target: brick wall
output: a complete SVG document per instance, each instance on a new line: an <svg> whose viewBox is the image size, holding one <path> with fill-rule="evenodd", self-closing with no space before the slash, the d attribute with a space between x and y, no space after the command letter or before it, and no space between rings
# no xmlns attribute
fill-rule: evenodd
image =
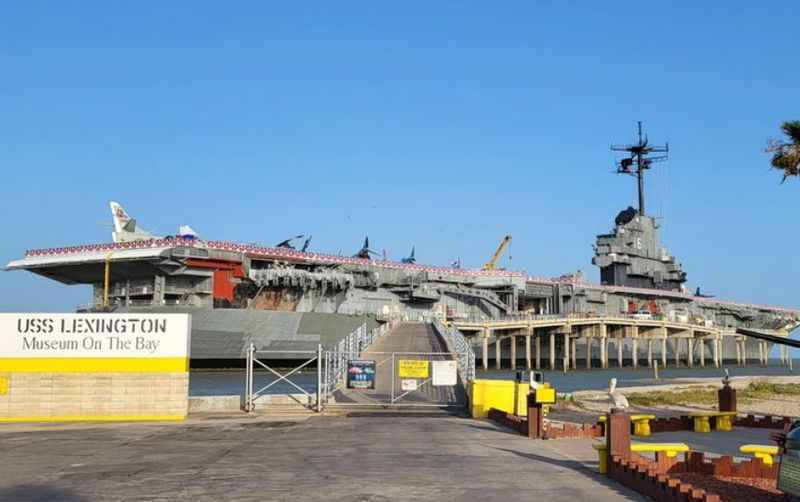
<svg viewBox="0 0 800 502"><path fill-rule="evenodd" d="M602 427L592 424L576 424L565 422L558 422L546 421L543 432L543 439L591 438L602 437ZM528 435L528 423L527 418L508 413L494 408L490 408L488 415L489 419L505 427L511 428L523 435Z"/></svg>
<svg viewBox="0 0 800 502"><path fill-rule="evenodd" d="M775 429L781 430L792 423L793 420L789 417L781 416L758 416L750 414L745 416L737 416L734 420L734 426Z"/></svg>
<svg viewBox="0 0 800 502"><path fill-rule="evenodd" d="M695 473L709 476L714 475L747 478L777 479L779 466L777 462L770 466L764 465L761 459L755 458L736 462L732 456L724 456L706 459L705 455L701 452L692 451L687 454L685 460L680 460L676 457L670 458L663 452L656 453L656 461L651 466L659 473L675 474L680 473Z"/></svg>
<svg viewBox="0 0 800 502"><path fill-rule="evenodd" d="M665 474L658 473L656 469L637 458L626 458L614 457L610 460L608 475L616 481L654 500L662 502L720 502L720 496Z"/></svg>
<svg viewBox="0 0 800 502"><path fill-rule="evenodd" d="M0 373L0 422L96 420L176 420L185 418L188 408L188 372L67 372L63 373L33 372Z"/></svg>

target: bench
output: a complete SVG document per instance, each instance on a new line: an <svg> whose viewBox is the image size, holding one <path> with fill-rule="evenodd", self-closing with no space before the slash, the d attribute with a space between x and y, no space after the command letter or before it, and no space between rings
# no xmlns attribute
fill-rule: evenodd
<svg viewBox="0 0 800 502"><path fill-rule="evenodd" d="M631 443L631 451L639 453L644 452L666 452L667 457L673 458L680 452L689 452L689 446L684 443Z"/></svg>
<svg viewBox="0 0 800 502"><path fill-rule="evenodd" d="M779 454L779 449L777 446L752 444L747 444L739 446L739 451L742 453L751 454L755 458L760 458L765 466L772 466L774 462L774 457Z"/></svg>
<svg viewBox="0 0 800 502"><path fill-rule="evenodd" d="M649 452L666 452L667 457L673 458L680 452L689 452L689 446L684 443L631 443L630 451L638 453ZM598 469L601 474L606 474L608 466L607 463L607 446L605 442L596 442L591 445L598 453Z"/></svg>
<svg viewBox="0 0 800 502"><path fill-rule="evenodd" d="M711 432L710 418L715 418L716 428L717 431L731 431L733 427L733 418L738 414L735 412L716 412L711 411L707 412L698 412L690 413L689 416L694 420L694 431L700 433L706 433Z"/></svg>
<svg viewBox="0 0 800 502"><path fill-rule="evenodd" d="M654 420L657 416L648 414L637 414L629 416L633 427L633 435L643 437L651 436L650 420ZM598 423L605 424L606 416L603 415L598 418Z"/></svg>

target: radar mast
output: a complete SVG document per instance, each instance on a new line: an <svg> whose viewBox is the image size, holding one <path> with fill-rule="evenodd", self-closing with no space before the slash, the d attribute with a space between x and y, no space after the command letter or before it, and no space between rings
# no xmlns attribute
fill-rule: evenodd
<svg viewBox="0 0 800 502"><path fill-rule="evenodd" d="M667 161L669 149L668 143L663 146L653 146L649 145L647 136L642 133L642 122L638 120L638 141L636 144L620 145L612 145L611 150L617 152L625 152L630 155L621 159L616 165L618 174L625 174L636 177L638 182L638 201L639 207L637 212L641 215L645 215L644 176L644 172L649 169L653 163ZM662 155L651 155L653 154L664 154Z"/></svg>

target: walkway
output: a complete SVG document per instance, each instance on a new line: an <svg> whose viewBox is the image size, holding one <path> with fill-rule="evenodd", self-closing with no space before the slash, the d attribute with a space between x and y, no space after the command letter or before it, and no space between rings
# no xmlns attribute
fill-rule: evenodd
<svg viewBox="0 0 800 502"><path fill-rule="evenodd" d="M423 360L427 361L453 359L448 355L442 355L449 350L444 341L431 324L423 323L406 322L400 324L384 337L380 339L361 355L362 359L376 361L376 383L374 391L352 390L343 390L335 393L336 403L348 403L390 405L394 395L396 405L430 405L442 404L459 405L464 403L464 394L454 387L434 387L431 382L424 383L426 379L417 379L419 390L410 392L403 396L402 379L398 369L401 360Z"/></svg>

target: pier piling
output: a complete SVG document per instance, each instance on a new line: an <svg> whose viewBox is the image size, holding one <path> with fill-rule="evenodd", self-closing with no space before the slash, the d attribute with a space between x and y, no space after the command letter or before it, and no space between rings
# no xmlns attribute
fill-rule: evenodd
<svg viewBox="0 0 800 502"><path fill-rule="evenodd" d="M699 345L699 362L701 367L704 368L705 366L705 339L703 338L698 339Z"/></svg>
<svg viewBox="0 0 800 502"><path fill-rule="evenodd" d="M532 366L531 365L531 340L532 328L529 328L528 333L525 337L525 349L526 369L530 371Z"/></svg>
<svg viewBox="0 0 800 502"><path fill-rule="evenodd" d="M495 339L496 340L495 345L495 365L497 370L501 370L501 339L498 335Z"/></svg>
<svg viewBox="0 0 800 502"><path fill-rule="evenodd" d="M510 338L511 347L510 348L510 360L511 370L516 370L516 343L517 341L516 336L512 335L508 338Z"/></svg>
<svg viewBox="0 0 800 502"><path fill-rule="evenodd" d="M592 365L592 337L588 336L585 337L586 353L586 369L591 369Z"/></svg>

